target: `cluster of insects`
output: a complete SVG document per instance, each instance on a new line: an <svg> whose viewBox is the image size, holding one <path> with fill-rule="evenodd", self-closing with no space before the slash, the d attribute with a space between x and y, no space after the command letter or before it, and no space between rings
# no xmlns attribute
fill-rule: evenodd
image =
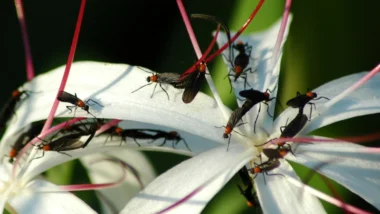
<svg viewBox="0 0 380 214"><path fill-rule="evenodd" d="M47 151L53 151L70 156L70 155L65 152L86 147L94 137L97 130L108 121L104 119L97 118L91 114L90 109L91 103L101 106L99 103L91 99L84 101L78 97L65 91L60 91L58 94L57 99L62 102L73 104L65 107L71 112L79 108L85 111L93 116L93 118L88 118L85 122L79 121L71 125L67 126L60 130L43 139L39 139L43 142L35 146L42 151L41 155L34 159L42 158ZM115 126L102 134L112 137L116 136L120 138L122 142L127 143L127 137L132 138L137 145L140 146L137 140L152 140L148 143L152 143L159 139L163 139L163 142L159 146L165 145L167 141L172 141L172 147L174 148L182 140L189 151L190 149L185 140L175 131L166 132L166 131L151 129L125 129ZM9 152L9 162L12 163L22 148L30 141L39 135L42 130L45 121L38 121L25 128L20 131ZM4 126L14 113L18 103L29 96L27 91L17 91L12 92L12 97L3 108L0 116L2 125ZM86 136L88 137L84 142L79 139ZM105 142L108 140L108 136Z"/></svg>
<svg viewBox="0 0 380 214"><path fill-rule="evenodd" d="M245 124L242 120L243 116L252 109L255 105L259 104L257 115L254 124L254 128L253 132L256 133L256 125L261 109L261 104L267 105L267 114L272 117L269 111L269 102L277 98L270 95L274 90L268 89L264 92L253 89L247 80L249 74L256 72L258 70L251 66L254 60L251 56L252 46L239 40L234 44L229 43L228 56L222 55L230 65L230 69L227 75L232 89L232 81L236 82L240 77L243 81L244 89L238 93L243 99L244 103L233 111L227 123L224 128L223 138L228 139L227 148L227 152L229 147L232 131L240 134L233 129ZM131 93L133 93L144 87L153 83L157 83L166 94L169 100L169 96L162 84L172 85L176 89L185 89L183 93L182 99L184 103L191 103L200 89L200 86L205 79L206 64L205 60L208 54L207 50L200 60L200 63L190 72L186 72L182 75L174 73L157 73L147 77L148 84L142 86ZM253 189L252 179L250 178L249 173L254 174L254 178L260 173L264 173L267 175L281 175L279 174L269 174L268 172L280 166L280 159L284 158L289 152L294 154L290 145L285 142L277 143L277 148L263 148L262 153L269 159L259 164L255 163L251 169L243 168L239 171L239 175L244 183L245 187L238 186L240 193L246 198L248 206L253 206L258 204L256 195L252 193ZM304 94L297 92L297 96L287 101L286 105L290 107L299 109L298 114L291 121L280 128L281 134L279 138L290 138L296 136L306 124L309 119L312 115L312 107L316 107L312 100L329 99L326 97L317 97L317 94L309 90ZM191 18L198 18L215 22L223 28L227 35L228 41L231 41L230 31L226 25L215 17L202 14L193 14ZM303 113L305 105L310 105L310 113L309 117ZM234 50L238 52L235 58ZM153 89L152 97L157 86ZM252 89L246 89L247 85Z"/></svg>

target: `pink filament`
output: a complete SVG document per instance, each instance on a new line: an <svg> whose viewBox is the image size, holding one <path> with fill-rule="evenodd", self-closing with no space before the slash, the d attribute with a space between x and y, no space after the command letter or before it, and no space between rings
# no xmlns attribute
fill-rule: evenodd
<svg viewBox="0 0 380 214"><path fill-rule="evenodd" d="M100 127L95 134L95 136L97 136L110 128L114 126L123 120L114 119L109 122Z"/></svg>
<svg viewBox="0 0 380 214"><path fill-rule="evenodd" d="M80 31L81 25L83 19L85 6L86 4L86 0L82 0L78 17L74 34L70 51L66 65L66 66L62 79L60 86L57 93L57 98L59 94L59 92L64 90L67 82L70 71L71 66L73 61L76 50L77 45ZM45 132L50 127L57 109L58 108L59 100L56 98L54 102L48 117L45 123L41 133Z"/></svg>
<svg viewBox="0 0 380 214"><path fill-rule="evenodd" d="M283 41L284 34L286 29L287 23L289 16L292 0L286 0L284 14L283 12L283 17L281 22L281 26L279 32L273 52L273 56L269 64L269 71L271 72L274 67L277 63L278 57L279 59L280 48Z"/></svg>
<svg viewBox="0 0 380 214"><path fill-rule="evenodd" d="M198 57L199 58L201 54L200 51L199 46L196 40L195 36L183 5L181 0L177 0L177 3L179 8L186 27L191 40ZM201 57L194 65L185 71L186 74L191 72L195 70L198 65L203 61L207 63L211 61L217 56L225 50L229 45L228 41L227 43L205 60L205 57ZM244 24L240 30L231 38L230 43L233 43L237 38L246 28L253 19L261 7L264 2L264 0L260 0L260 1L248 19Z"/></svg>
<svg viewBox="0 0 380 214"><path fill-rule="evenodd" d="M214 45L215 44L219 33L220 27L220 25L218 25L215 35L213 39L204 53L200 58L199 61L203 61L208 55L212 49ZM182 80L189 74L193 71L193 69L189 69L182 74L180 79ZM191 36L195 36L194 35L190 35L190 37L191 39ZM196 49L194 50L198 50L200 49ZM198 45L197 41L196 44Z"/></svg>
<svg viewBox="0 0 380 214"><path fill-rule="evenodd" d="M123 173L122 177L118 180L114 182L109 183L97 184L87 184L69 185L64 185L60 186L60 189L67 191L75 191L94 190L108 188L120 185L125 180L126 176L126 166L124 162L120 161L120 163L122 166Z"/></svg>
<svg viewBox="0 0 380 214"><path fill-rule="evenodd" d="M22 2L22 0L15 0L14 3L15 1L16 10L20 26L21 30L22 37L24 45L25 53L26 66L27 80L29 81L33 79L34 77L34 70L32 56L30 47L30 43L28 38L26 22L24 16L24 12Z"/></svg>

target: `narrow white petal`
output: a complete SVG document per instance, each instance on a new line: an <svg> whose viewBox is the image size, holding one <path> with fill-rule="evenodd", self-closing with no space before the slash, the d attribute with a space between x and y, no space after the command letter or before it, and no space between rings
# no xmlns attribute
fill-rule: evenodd
<svg viewBox="0 0 380 214"><path fill-rule="evenodd" d="M307 133L324 126L343 120L364 115L378 113L380 112L380 98L379 94L380 90L379 86L380 78L380 74L377 74L364 85L341 100L329 108L324 109L323 105L327 101L323 99L317 101L311 101L316 104L316 110L312 109L312 121L307 123L301 133ZM338 95L369 72L361 72L354 74L348 75L338 79L329 82L311 91L318 93L316 94L319 96L324 96L330 98L330 99ZM285 125L287 118L292 118L297 114L298 109L287 108L275 121L275 127L279 132L279 127ZM304 111L309 118L310 106L306 105Z"/></svg>
<svg viewBox="0 0 380 214"><path fill-rule="evenodd" d="M275 173L284 175L285 176L275 175L270 175L270 176L263 174L258 175L255 181L255 185L257 189L258 195L260 199L260 203L264 213L287 213L291 214L296 213L317 213L315 214L325 213L325 211L319 200L314 196L306 192L302 192L300 188L293 185L288 181L286 177L290 177L295 179L300 180L299 178L291 167L286 161L281 160L280 159L281 163L280 167L267 173L270 174L275 174ZM264 179L263 175L265 175L266 183L264 183Z"/></svg>
<svg viewBox="0 0 380 214"><path fill-rule="evenodd" d="M183 198L191 192L211 179L216 178L197 194L184 203L173 209L173 213L200 213L209 201L241 167L251 159L251 155L255 155L252 149L248 149L238 144L232 144L228 152L224 146L208 151L181 163L158 177L127 204L121 213L154 213L166 208Z"/></svg>
<svg viewBox="0 0 380 214"><path fill-rule="evenodd" d="M225 125L226 122L221 113L214 100L201 92L191 104L184 104L181 99L182 90L177 90L170 86L166 87L171 100L168 100L166 95L158 86L153 98L150 99L155 83L140 90L134 93L130 92L143 85L146 84L146 77L150 75L137 67L124 64L114 64L86 61L88 62L77 62L72 65L70 76L65 91L75 94L83 100L92 99L104 106L103 108L95 104L90 106L90 110L96 117L103 118L110 118L143 122L169 127L176 130L180 130L209 139L220 142L222 130L214 127ZM46 118L49 112L56 95L58 87L60 83L65 66L62 66L45 74L38 76L29 83L25 84L23 88L33 91L28 99L24 100L17 110L17 119L15 116L11 121L3 140L2 145L4 149L4 141L16 131L28 124L34 121ZM61 102L58 108L57 117L73 117L73 113L69 113L66 107L72 104ZM82 116L93 117L79 108L76 112L76 116Z"/></svg>
<svg viewBox="0 0 380 214"><path fill-rule="evenodd" d="M71 193L70 192L50 193L42 193L34 192L41 188L52 188L56 187L55 185L46 181L38 179L34 181L29 187L22 192L18 192L15 196L10 199L9 202L16 211L21 214L30 214L37 213L35 214L46 213L58 214L60 213L64 214L69 213L76 213L80 214L85 213L97 213L88 206L88 205Z"/></svg>
<svg viewBox="0 0 380 214"><path fill-rule="evenodd" d="M370 154L363 150L368 150L368 147L363 147L363 146L350 143L339 143L333 142L328 144L324 143L304 144L299 145L296 150L296 158L288 154L287 159L291 160L309 167L312 169L324 163L328 163L322 166L318 171L344 186L351 191L358 195L380 210L380 201L378 198L380 191L380 154Z"/></svg>
<svg viewBox="0 0 380 214"><path fill-rule="evenodd" d="M268 89L272 91L271 96L275 97L277 93L277 88L282 55L282 51L280 51L280 57L273 71L269 71L268 68L272 54L272 49L274 48L281 23L281 19L280 19L265 31L244 35L240 35L238 39L252 47L251 56L250 62L246 69L251 68L253 72L256 68L258 70L254 73L246 72L247 76L246 80L248 84L245 86L244 73L234 82L235 76L230 77L236 96L239 97L239 92L246 89L252 88L263 92ZM266 112L267 106L263 105L261 111L258 121L258 124L264 124L264 128L268 130L273 126L271 117L269 120ZM254 121L256 118L258 110L258 105L257 105L249 111L245 117L247 121ZM225 33L221 33L217 40L219 46L223 45L228 41ZM234 75L234 71L232 69L231 64L224 56L223 59L227 66L227 73ZM292 18L290 14L282 45L285 43L288 33ZM272 100L269 105L271 114L273 114L276 100ZM248 133L252 132L252 127L247 126L247 131ZM224 55L228 57L228 49L223 52ZM235 58L239 52L233 49ZM243 102L237 99L239 106L241 106ZM233 36L235 32L230 35Z"/></svg>
<svg viewBox="0 0 380 214"><path fill-rule="evenodd" d="M83 157L81 161L88 170L89 176L93 184L94 183L107 183L116 181L119 176L122 176L122 172L120 164L116 162L106 161L105 158L115 157L130 165L138 174L140 178L136 178L133 172L130 168L127 168L127 176L124 182L120 185L116 187L99 190L106 198L118 212L122 210L128 201L139 192L142 188L139 183L140 179L144 187L153 180L156 175L151 165L145 155L138 151L134 151L129 149L120 149L120 150L109 152L105 154L96 154ZM112 213L107 204L100 199L103 209L108 213Z"/></svg>

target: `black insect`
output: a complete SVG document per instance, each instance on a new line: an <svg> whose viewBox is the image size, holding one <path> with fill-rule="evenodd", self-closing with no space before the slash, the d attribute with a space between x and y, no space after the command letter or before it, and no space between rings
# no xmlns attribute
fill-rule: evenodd
<svg viewBox="0 0 380 214"><path fill-rule="evenodd" d="M165 92L168 98L168 100L170 100L169 96L167 92L162 86L162 84L169 84L175 87L176 88L181 87L180 84L181 83L180 78L180 74L174 73L156 73L151 76L149 76L147 77L147 81L148 83L142 86L131 92L132 93L133 93L145 87L154 83L158 83L155 86L153 91L151 97L152 98L156 89L157 85L159 85L161 89ZM147 72L151 73L153 73L142 68L139 68Z"/></svg>
<svg viewBox="0 0 380 214"><path fill-rule="evenodd" d="M286 105L291 107L294 108L299 108L299 113L302 114L303 114L304 106L307 104L311 105L310 106L310 113L309 117L311 120L312 110L313 105L315 110L316 108L315 103L309 102L312 101L318 100L323 98L324 99L330 100L329 98L325 97L322 96L317 98L317 93L311 92L308 88L308 92L305 94L300 94L300 92L297 92L297 96L287 101Z"/></svg>
<svg viewBox="0 0 380 214"><path fill-rule="evenodd" d="M184 87L185 89L183 93L182 100L185 104L192 102L199 91L202 84L205 80L206 69L206 65L203 61L197 68L197 70L191 73L184 77L181 77L181 83L175 85L175 87Z"/></svg>
<svg viewBox="0 0 380 214"><path fill-rule="evenodd" d="M0 113L0 128L3 128L11 117L15 112L15 109L18 102L22 99L22 95L26 95L27 98L29 96L27 91L24 91L16 90L12 92L12 96L11 97L5 104L2 109Z"/></svg>
<svg viewBox="0 0 380 214"><path fill-rule="evenodd" d="M304 114L302 114L298 113L294 119L288 124L284 126L280 127L281 134L279 138L291 138L298 134L302 129L305 125L308 120L307 116ZM285 145L287 145L287 147L291 153L294 155L290 145L285 142L281 142L276 144L279 146L277 147L282 149L285 148L286 148ZM275 138L263 144L255 146L258 147L264 145L273 140L278 138Z"/></svg>
<svg viewBox="0 0 380 214"><path fill-rule="evenodd" d="M232 45L232 49L233 48L239 52L239 53L235 58L232 50L231 54L232 53L227 60L231 64L231 68L228 73L226 77L232 76L234 79L234 83L240 77L245 80L244 81L244 88L245 90L247 84L250 88L251 87L247 81L247 72L252 73L256 72L256 69L253 70L251 67L246 68L249 64L249 61L251 57L252 46L249 46L248 43L243 43L242 41L238 41L237 44ZM231 92L232 90L232 85L231 87ZM233 63L232 59L234 59Z"/></svg>
<svg viewBox="0 0 380 214"><path fill-rule="evenodd" d="M267 112L270 117L274 117L269 113L269 109L268 102L276 98L277 97L274 97L270 98L270 93L272 93L273 92L268 89L264 92L252 89L248 89L250 90L244 90L239 92L239 95L242 97L246 98L246 100L243 104L242 107L245 111L245 113L244 114L249 111L252 107L259 103L261 103L262 103L268 106L267 111ZM259 105L259 109L254 123L254 133L256 133L256 125L260 111L261 111L261 104Z"/></svg>
<svg viewBox="0 0 380 214"><path fill-rule="evenodd" d="M148 131L156 132L155 136L154 134L154 139L156 140L162 138L164 138L164 140L160 146L161 146L165 145L166 141L172 141L172 148L176 148L174 147L182 140L184 143L186 147L189 151L191 151L189 147L188 146L187 142L180 136L178 132L174 131L167 132L159 130L155 130L147 129L145 130Z"/></svg>
<svg viewBox="0 0 380 214"><path fill-rule="evenodd" d="M268 160L273 161L271 160L278 159L283 159L289 152L293 153L292 152L289 144L289 147L277 147L276 149L272 148L265 148L261 151L268 157Z"/></svg>
<svg viewBox="0 0 380 214"><path fill-rule="evenodd" d="M245 198L247 202L247 206L252 207L258 206L259 204L257 197L255 193L252 193L253 189L253 184L251 183L244 189L239 185L237 183L237 186L240 192Z"/></svg>
<svg viewBox="0 0 380 214"><path fill-rule="evenodd" d="M78 128L73 128L69 134L63 134L56 138L54 137L57 135L54 135L52 140L48 141L40 140L45 141L41 144L37 145L38 148L43 151L43 155L34 159L43 158L45 151L55 151L69 156L71 156L63 151L69 151L81 148L85 148L91 141L95 135L96 131L100 128L100 124L97 122L91 124L89 127L85 127L85 124L80 124L82 123L71 125ZM84 136L88 136L85 142L80 141L80 138ZM67 132L68 130L64 128L63 132ZM60 131L56 134L61 133Z"/></svg>
<svg viewBox="0 0 380 214"><path fill-rule="evenodd" d="M246 123L241 122L243 123L238 124L241 119L242 121L242 118L245 113L245 109L238 107L232 113L228 121L226 126L216 127L219 128L225 127L225 132L224 130L223 138L228 139L226 138L230 139L228 141L227 152L229 147L231 137L231 133L235 127L241 126L242 125ZM235 131L233 131L239 134L241 134Z"/></svg>
<svg viewBox="0 0 380 214"><path fill-rule="evenodd" d="M16 140L11 149L9 153L9 162L12 163L13 163L14 159L25 145L40 133L42 129L45 122L46 121L40 121L36 122L33 122L30 126L26 131L20 131L22 132Z"/></svg>
<svg viewBox="0 0 380 214"><path fill-rule="evenodd" d="M122 142L127 143L126 138L128 137L133 138L135 142L139 147L141 146L137 141L137 139L145 140L150 139L154 140L154 136L153 134L145 133L144 130L140 129L123 129L119 127L116 126L112 127L106 132L110 134L112 141L112 137L116 135L117 136L121 137L121 139L120 146ZM108 138L109 137L107 137L106 142Z"/></svg>
<svg viewBox="0 0 380 214"><path fill-rule="evenodd" d="M68 110L70 110L71 113L73 108L75 108L75 109L79 107L88 113L90 113L89 110L89 106L91 106L87 104L90 102L92 102L102 107L104 107L97 102L91 99L88 100L84 102L84 101L78 98L76 94L74 95L64 91L60 91L58 95L57 99L62 102L67 102L72 104L75 106L66 106Z"/></svg>
<svg viewBox="0 0 380 214"><path fill-rule="evenodd" d="M271 176L276 175L285 176L281 174L269 174L268 172L274 169L279 167L280 165L280 161L277 159L271 159L273 160L269 160L260 164L258 164L254 163L255 167L251 169L250 168L251 173L255 174L254 177L255 179L259 173L265 173L265 175ZM264 181L266 185L266 183L265 176L264 177Z"/></svg>

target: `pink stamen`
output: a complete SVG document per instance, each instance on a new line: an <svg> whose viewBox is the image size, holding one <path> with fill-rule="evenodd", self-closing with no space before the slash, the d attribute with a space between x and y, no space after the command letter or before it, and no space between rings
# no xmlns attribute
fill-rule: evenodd
<svg viewBox="0 0 380 214"><path fill-rule="evenodd" d="M22 2L22 0L14 0L15 4L17 15L19 22L21 30L22 37L24 45L25 53L26 66L27 80L29 81L33 79L34 77L34 70L30 45L28 37L27 30L26 22L24 16L24 12Z"/></svg>
<svg viewBox="0 0 380 214"><path fill-rule="evenodd" d="M216 42L218 34L219 34L220 29L220 25L218 25L217 28L215 35L213 39L204 53L199 60L199 61L203 61L208 55L211 51ZM189 69L182 74L180 80L183 80L187 75L188 77L188 74L192 73L194 69L193 70L193 66L191 69Z"/></svg>
<svg viewBox="0 0 380 214"><path fill-rule="evenodd" d="M346 205L342 198L330 180L328 180L325 176L318 174L319 176L323 181L326 185L331 191L334 197L340 201L345 211L348 212ZM303 189L311 179L314 174L324 166L331 163L332 162L325 162L323 163L318 165L318 166L312 169L314 170L310 172L305 178L303 187L301 189L301 194L300 198L303 198L302 194L304 193Z"/></svg>
<svg viewBox="0 0 380 214"><path fill-rule="evenodd" d="M64 185L60 186L59 185L60 189L67 191L78 191L91 190L95 190L113 187L120 185L125 180L126 176L126 170L125 168L127 167L123 161L119 161L122 166L123 173L122 177L118 180L114 182L109 183L97 184L88 184L70 185Z"/></svg>
<svg viewBox="0 0 380 214"><path fill-rule="evenodd" d="M86 3L86 0L82 0L81 3L80 9L77 21L70 51L66 65L66 66L62 79L60 86L57 92L57 95L50 112L48 117L45 123L41 133L45 132L48 128L49 129L54 118L54 116L58 107L59 101L57 98L59 94L59 92L64 90L67 82L70 71L70 70L74 57L78 41L81 25L83 19L84 11Z"/></svg>
<svg viewBox="0 0 380 214"><path fill-rule="evenodd" d="M280 28L279 33L277 37L276 43L273 50L273 54L271 60L269 64L269 71L271 72L277 63L279 56L281 44L282 44L288 20L291 6L292 2L292 0L286 0L284 14L283 12L283 17L282 19Z"/></svg>
<svg viewBox="0 0 380 214"><path fill-rule="evenodd" d="M332 139L325 139L309 137L305 137L285 138L280 138L270 141L270 143L275 144L286 142L301 142L299 143L306 142L315 142L326 143L337 142L354 143L358 143L362 142L373 141L375 140L380 139L380 133L375 133L371 134L359 136L347 137L339 137Z"/></svg>
<svg viewBox="0 0 380 214"><path fill-rule="evenodd" d="M288 181L297 186L302 188L304 186L304 187L304 190L323 200L324 200L329 203L346 210L347 211L354 213L361 214L369 214L369 212L365 211L346 203L343 204L337 199L324 193L309 186L305 186L304 185L303 183L291 177L287 177Z"/></svg>
<svg viewBox="0 0 380 214"><path fill-rule="evenodd" d="M230 43L232 44L248 26L253 19L256 15L257 13L260 9L265 0L260 0L260 1L253 12L252 13L248 19L244 24L240 30L231 38ZM222 46L219 50L215 52L205 60L206 62L207 63L214 59L217 56L226 49L229 45L228 41L226 44Z"/></svg>
<svg viewBox="0 0 380 214"><path fill-rule="evenodd" d="M380 71L380 64L378 64L375 68L370 71L370 72L357 82L348 88L333 99L328 102L324 105L326 108L330 107L352 92L364 84Z"/></svg>
<svg viewBox="0 0 380 214"><path fill-rule="evenodd" d="M157 214L161 214L166 212L176 207L190 199L192 197L199 192L206 186L203 185L199 187L194 190L189 194L187 195L183 198L178 201L170 206L158 212L157 213Z"/></svg>
<svg viewBox="0 0 380 214"><path fill-rule="evenodd" d="M61 123L42 133L37 137L33 138L30 142L25 145L23 149L19 152L13 165L12 172L12 179L14 180L16 175L17 169L18 166L22 156L28 151L29 151L29 149L42 139L46 137L46 136L63 128L68 125L70 125L82 120L86 119L88 118L75 118L68 121ZM25 171L27 167L25 165L24 167L24 171Z"/></svg>
<svg viewBox="0 0 380 214"><path fill-rule="evenodd" d="M198 57L199 58L201 54L197 54L201 52L199 48L199 46L197 42L192 28L184 7L182 3L182 0L177 0L177 3L179 8L186 27L192 43ZM205 60L205 59L208 55L203 55L194 65L185 71L186 74L193 72L199 64L203 61L207 63L211 61L217 56L223 52L229 45L228 41L227 43ZM231 38L231 44L236 40L239 35L243 32L255 16L256 14L259 10L264 2L264 0L260 0L260 1L248 19L244 24L240 30Z"/></svg>
<svg viewBox="0 0 380 214"><path fill-rule="evenodd" d="M102 133L109 129L117 124L123 120L114 119L109 122L103 125L99 128L95 134L95 136L97 136Z"/></svg>

